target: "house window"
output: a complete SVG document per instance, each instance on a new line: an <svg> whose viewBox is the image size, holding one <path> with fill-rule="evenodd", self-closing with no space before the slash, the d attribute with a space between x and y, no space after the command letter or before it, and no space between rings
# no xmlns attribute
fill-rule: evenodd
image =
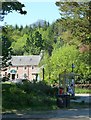
<svg viewBox="0 0 91 120"><path fill-rule="evenodd" d="M10 78L10 73L8 73L8 77Z"/></svg>
<svg viewBox="0 0 91 120"><path fill-rule="evenodd" d="M23 68L26 69L26 66Z"/></svg>
<svg viewBox="0 0 91 120"><path fill-rule="evenodd" d="M24 77L25 79L27 76L25 72Z"/></svg>
<svg viewBox="0 0 91 120"><path fill-rule="evenodd" d="M17 77L18 79L18 75L17 73Z"/></svg>
<svg viewBox="0 0 91 120"><path fill-rule="evenodd" d="M34 69L34 66L32 66L32 69Z"/></svg>
<svg viewBox="0 0 91 120"><path fill-rule="evenodd" d="M7 72L5 72L5 76L7 76Z"/></svg>

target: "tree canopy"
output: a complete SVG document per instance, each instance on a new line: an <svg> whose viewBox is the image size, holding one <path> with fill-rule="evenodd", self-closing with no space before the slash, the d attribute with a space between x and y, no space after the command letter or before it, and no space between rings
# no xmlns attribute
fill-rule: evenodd
<svg viewBox="0 0 91 120"><path fill-rule="evenodd" d="M18 0L12 0L14 1L10 0L9 1L5 0L4 2L1 0L0 1L0 20L1 22L4 18L4 16L11 12L15 11L21 14L26 14L27 13L24 9L23 11L23 7L25 7L25 5L20 2L16 1Z"/></svg>
<svg viewBox="0 0 91 120"><path fill-rule="evenodd" d="M70 33L71 36L73 36L73 41L75 38L75 41L79 41L78 40L81 42L86 43L88 44L91 40L91 34L89 34L90 16L91 11L90 4L89 2L84 2L86 3L82 2L56 2L56 4L59 8L61 16L61 20L59 20L60 24L62 24L63 27L64 25L63 29L64 27L63 33L64 37L67 33L68 32L69 32L68 34ZM72 38L71 41L72 43ZM68 41L70 42L69 39Z"/></svg>
<svg viewBox="0 0 91 120"><path fill-rule="evenodd" d="M5 1L0 0L0 21L3 21L4 20L4 16L11 12L15 11L14 10L21 14L26 14L27 13L24 9L23 11L24 4L22 4L16 0L12 1L12 0L9 1L5 0ZM10 27L6 26L3 26L0 28L2 33L0 33L0 37L1 35L0 40L0 44L2 44L2 53L1 53L3 57L3 58L2 62L3 60L2 66L3 64L3 68L6 64L7 59L8 61L8 55L10 54L8 54L11 50L10 46L11 44L11 35L9 34L13 34L12 33L11 31L13 30L7 29ZM10 37L8 36L10 35Z"/></svg>

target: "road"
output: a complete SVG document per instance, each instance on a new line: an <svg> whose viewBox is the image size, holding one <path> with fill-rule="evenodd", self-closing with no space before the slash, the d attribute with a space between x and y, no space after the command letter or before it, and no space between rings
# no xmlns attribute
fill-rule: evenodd
<svg viewBox="0 0 91 120"><path fill-rule="evenodd" d="M15 118L11 119L1 119L4 120L91 120L88 118L74 118L76 119L72 118L71 119L69 118L64 118L54 119L56 118L52 119L33 119L25 118L27 119L23 118L20 119L19 117L19 119Z"/></svg>
<svg viewBox="0 0 91 120"><path fill-rule="evenodd" d="M4 118L1 120L89 120L90 111L87 107L87 109L74 109L62 110L48 111L45 113L30 114L17 114L19 113L15 114L4 114L2 117Z"/></svg>

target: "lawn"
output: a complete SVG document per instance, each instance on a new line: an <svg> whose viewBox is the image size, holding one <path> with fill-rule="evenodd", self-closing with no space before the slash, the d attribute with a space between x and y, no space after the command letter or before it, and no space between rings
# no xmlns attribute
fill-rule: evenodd
<svg viewBox="0 0 91 120"><path fill-rule="evenodd" d="M87 88L83 88L75 87L75 93L79 94L83 93L81 94L91 94L91 90Z"/></svg>

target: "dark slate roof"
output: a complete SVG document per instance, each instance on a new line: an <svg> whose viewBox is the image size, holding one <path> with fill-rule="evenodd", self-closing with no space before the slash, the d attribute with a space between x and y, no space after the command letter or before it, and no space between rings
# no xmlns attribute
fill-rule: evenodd
<svg viewBox="0 0 91 120"><path fill-rule="evenodd" d="M12 56L12 58L11 62L12 66L24 66L31 65L29 66L34 65L38 65L41 59L41 56L39 55L32 55L30 56Z"/></svg>

